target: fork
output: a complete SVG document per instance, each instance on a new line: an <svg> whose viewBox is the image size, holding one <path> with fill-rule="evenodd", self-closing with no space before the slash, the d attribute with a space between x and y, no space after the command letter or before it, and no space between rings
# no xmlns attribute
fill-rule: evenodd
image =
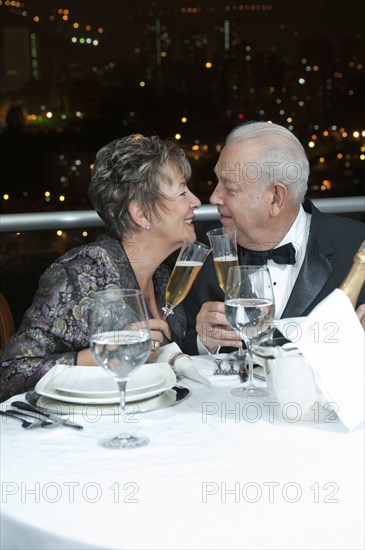
<svg viewBox="0 0 365 550"><path fill-rule="evenodd" d="M4 411L0 410L0 415L1 415L9 417L14 418L22 422L22 427L25 429L34 429L40 427L47 427L45 426L52 423L47 422L49 421L37 419L32 422L27 421L21 414L17 415L16 411L7 410L9 411Z"/></svg>
<svg viewBox="0 0 365 550"><path fill-rule="evenodd" d="M44 411L36 406L29 403L24 402L20 401L12 401L11 406L26 412L22 413L37 419L41 416L41 419L44 420L48 419L49 425L43 427L48 427L67 426L78 430L82 430L83 426L62 417L58 415L49 413Z"/></svg>

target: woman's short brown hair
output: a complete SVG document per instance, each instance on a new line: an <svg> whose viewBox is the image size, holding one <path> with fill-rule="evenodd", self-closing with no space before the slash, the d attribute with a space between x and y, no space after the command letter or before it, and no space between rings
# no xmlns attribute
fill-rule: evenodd
<svg viewBox="0 0 365 550"><path fill-rule="evenodd" d="M134 134L111 142L100 149L97 154L89 187L89 196L95 209L105 224L107 234L119 239L130 236L135 227L134 223L129 214L128 209L131 201L135 200L143 206L147 215L156 212L157 203L163 200L163 194L161 190L161 182L171 183L171 167L175 167L185 180L189 180L191 173L191 168L183 150L168 140L163 140L156 136L146 137L139 134Z"/></svg>

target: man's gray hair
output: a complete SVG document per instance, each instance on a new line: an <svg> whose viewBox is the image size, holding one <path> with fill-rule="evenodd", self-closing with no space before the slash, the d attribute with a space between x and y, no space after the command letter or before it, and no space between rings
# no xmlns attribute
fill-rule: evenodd
<svg viewBox="0 0 365 550"><path fill-rule="evenodd" d="M292 132L280 125L261 121L263 122L248 122L237 127L231 131L226 140L226 145L235 141L255 140L259 143L263 151L259 169L266 178L266 185L275 181L283 183L287 188L292 201L298 204L302 202L307 191L309 173L310 171L308 158L302 145Z"/></svg>
<svg viewBox="0 0 365 550"><path fill-rule="evenodd" d="M152 213L157 214L157 204L163 208L165 196L160 188L162 183L172 184L170 169L175 167L187 183L191 175L191 167L183 150L170 141L161 139L156 136L146 137L136 133L113 141L101 148L97 153L89 188L89 195L93 206L105 224L107 234L119 239L129 236L136 228L128 210L130 203L135 200L143 206L146 216Z"/></svg>

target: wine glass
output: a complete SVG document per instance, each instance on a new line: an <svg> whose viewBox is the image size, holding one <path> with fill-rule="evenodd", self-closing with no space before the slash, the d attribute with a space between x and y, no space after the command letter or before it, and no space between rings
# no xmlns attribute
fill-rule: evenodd
<svg viewBox="0 0 365 550"><path fill-rule="evenodd" d="M115 288L95 292L90 313L90 344L93 355L100 365L112 375L117 383L120 396L120 415L124 411L126 400L126 386L129 378L146 360L149 354L151 341L147 311L143 295L140 290L131 290ZM122 433L110 439L103 439L98 443L105 447L114 449L139 447L147 444L150 439L143 437L137 437L128 433Z"/></svg>
<svg viewBox="0 0 365 550"><path fill-rule="evenodd" d="M173 309L184 300L187 295L211 249L204 244L197 241L192 243L184 239L183 244L168 282L166 289L166 304L162 309L164 313L163 320L173 313Z"/></svg>
<svg viewBox="0 0 365 550"><path fill-rule="evenodd" d="M230 229L222 227L207 232L212 251L215 269L219 285L224 294L226 292L228 274L230 267L239 265L236 236L236 229ZM241 346L239 349L231 353L226 356L223 361L225 364L227 361L230 366L230 373L234 368L234 364L238 364L238 371L245 369L246 353Z"/></svg>
<svg viewBox="0 0 365 550"><path fill-rule="evenodd" d="M266 389L253 385L253 372L252 343L265 332L269 332L275 312L275 306L273 288L269 271L267 266L249 266L230 267L227 283L225 302L225 314L230 325L240 336L246 344L249 369L249 375L248 384L242 387L234 388L231 393L236 396L243 397L258 397L267 395Z"/></svg>

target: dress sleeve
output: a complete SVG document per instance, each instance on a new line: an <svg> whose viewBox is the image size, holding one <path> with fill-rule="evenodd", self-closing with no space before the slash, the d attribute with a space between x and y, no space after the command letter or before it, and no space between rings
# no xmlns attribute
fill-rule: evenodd
<svg viewBox="0 0 365 550"><path fill-rule="evenodd" d="M39 286L31 306L26 313L18 332L11 339L5 349L0 365L1 382L0 401L33 388L43 375L57 363L75 365L78 351L89 347L88 336L88 310L93 291L99 288L117 284L118 278L111 260L105 251L90 247L84 249L82 254L76 254L67 260L55 261L40 278Z"/></svg>

